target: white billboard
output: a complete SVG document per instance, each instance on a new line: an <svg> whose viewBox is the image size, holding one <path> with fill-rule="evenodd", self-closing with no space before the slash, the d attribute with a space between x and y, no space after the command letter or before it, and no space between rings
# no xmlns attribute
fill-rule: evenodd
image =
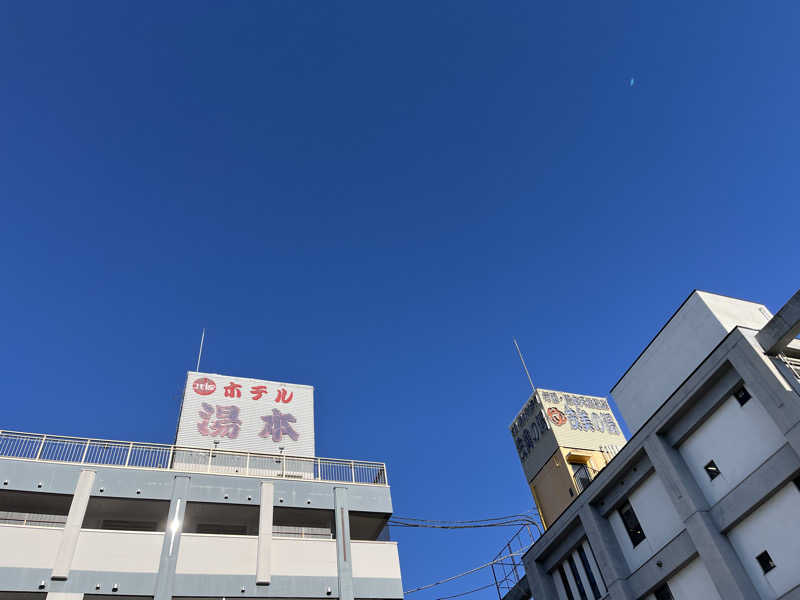
<svg viewBox="0 0 800 600"><path fill-rule="evenodd" d="M315 453L313 387L303 385L188 371L177 435L176 444L182 446L274 454L314 457Z"/></svg>

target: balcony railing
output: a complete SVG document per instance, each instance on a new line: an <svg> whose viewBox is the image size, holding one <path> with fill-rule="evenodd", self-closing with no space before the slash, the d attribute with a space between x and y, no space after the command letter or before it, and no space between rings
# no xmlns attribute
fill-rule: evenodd
<svg viewBox="0 0 800 600"><path fill-rule="evenodd" d="M265 454L177 446L39 434L0 430L0 457L46 462L100 465L122 468L168 470L241 476L326 481L388 486L385 463Z"/></svg>
<svg viewBox="0 0 800 600"><path fill-rule="evenodd" d="M800 379L800 358L789 357L784 355L780 356L793 372L798 379Z"/></svg>

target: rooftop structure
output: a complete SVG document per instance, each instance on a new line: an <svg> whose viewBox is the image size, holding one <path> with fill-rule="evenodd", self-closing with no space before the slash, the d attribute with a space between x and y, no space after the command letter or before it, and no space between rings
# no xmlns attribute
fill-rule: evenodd
<svg viewBox="0 0 800 600"><path fill-rule="evenodd" d="M537 507L543 527L548 527L620 449L625 442L625 438L605 398L541 389L536 389L509 427L527 480Z"/></svg>
<svg viewBox="0 0 800 600"><path fill-rule="evenodd" d="M788 600L800 597L800 416L800 324L800 291L774 317L761 305L694 291L613 389L613 394L634 432L630 440L523 555L524 576L502 596L507 600L631 600L643 598L649 600Z"/></svg>
<svg viewBox="0 0 800 600"><path fill-rule="evenodd" d="M86 593L99 600L117 598L278 598L401 599L403 595L397 544L389 540L387 524L393 507L384 463L219 448L210 438L208 447L155 444L0 431L0 600L81 600ZM203 428L203 414L198 414L201 423L190 423L200 433L235 435L240 431L229 425L239 419L242 429L250 423L226 410L226 426ZM281 414L287 414L289 392L278 397ZM261 412L269 413L275 400L269 395ZM257 435L248 442L250 448L260 443Z"/></svg>

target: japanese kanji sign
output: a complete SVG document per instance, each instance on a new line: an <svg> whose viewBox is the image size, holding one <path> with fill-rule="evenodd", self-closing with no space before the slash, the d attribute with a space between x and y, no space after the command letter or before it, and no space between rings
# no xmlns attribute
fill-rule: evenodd
<svg viewBox="0 0 800 600"><path fill-rule="evenodd" d="M215 447L224 450L284 454L294 456L314 456L315 449L313 399L313 387L302 385L193 372L188 372L176 441L177 445L202 448Z"/></svg>
<svg viewBox="0 0 800 600"><path fill-rule="evenodd" d="M557 446L575 449L600 450L605 446L624 445L625 438L605 398L539 389L528 400L509 427L523 467L529 480L552 455Z"/></svg>

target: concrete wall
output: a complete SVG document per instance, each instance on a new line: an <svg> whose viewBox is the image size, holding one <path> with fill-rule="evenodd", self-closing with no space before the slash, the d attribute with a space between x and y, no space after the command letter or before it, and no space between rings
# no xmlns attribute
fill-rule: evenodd
<svg viewBox="0 0 800 600"><path fill-rule="evenodd" d="M374 578L397 579L401 578L397 543L393 542L359 541L353 541L351 544L353 565L353 578Z"/></svg>
<svg viewBox="0 0 800 600"><path fill-rule="evenodd" d="M676 512L662 481L658 475L652 474L635 490L627 497L637 516L646 538L634 548L617 510L610 514L609 519L612 529L630 569L634 570L643 564L668 542L684 529L684 524Z"/></svg>
<svg viewBox="0 0 800 600"><path fill-rule="evenodd" d="M143 573L150 572L154 573L158 571L160 554L165 533L152 532L101 531L81 530L71 568L77 570Z"/></svg>
<svg viewBox="0 0 800 600"><path fill-rule="evenodd" d="M732 330L737 326L759 329L768 322L772 314L762 305L699 291L694 291L613 388L611 392L631 432L635 433L723 339Z"/></svg>
<svg viewBox="0 0 800 600"><path fill-rule="evenodd" d="M708 572L701 560L695 559L685 567L670 577L666 582L675 600L722 600L712 581ZM651 593L645 600L655 600L655 596Z"/></svg>
<svg viewBox="0 0 800 600"><path fill-rule="evenodd" d="M731 395L680 445L679 451L707 500L712 504L719 500L740 483L756 468L779 449L785 442L779 429L758 399L752 398L743 406ZM720 470L720 474L711 481L703 467L712 459Z"/></svg>
<svg viewBox="0 0 800 600"><path fill-rule="evenodd" d="M748 517L741 522L729 532L728 536L745 569L756 587L762 600L775 600L794 587L800 585L800 493L794 483L789 483ZM755 559L764 550L768 551L776 567L765 574Z"/></svg>
<svg viewBox="0 0 800 600"><path fill-rule="evenodd" d="M22 568L36 568L49 569L53 566L62 535L62 530L58 529L10 525L0 525L0 563L3 567Z"/></svg>

